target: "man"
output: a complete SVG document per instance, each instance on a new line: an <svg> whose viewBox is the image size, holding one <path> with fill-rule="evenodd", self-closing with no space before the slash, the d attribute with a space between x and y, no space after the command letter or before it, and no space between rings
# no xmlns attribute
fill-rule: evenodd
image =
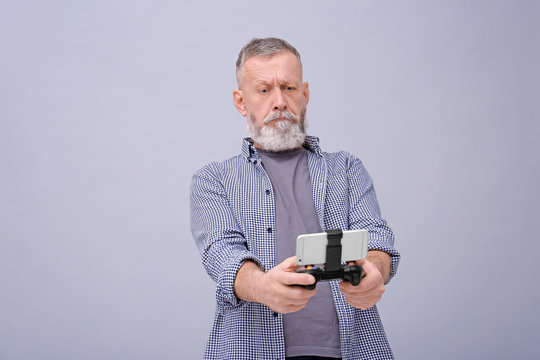
<svg viewBox="0 0 540 360"><path fill-rule="evenodd" d="M238 89L233 91L233 101L238 111L247 119L250 138L244 139L241 154L225 161L212 163L199 170L193 177L191 192L192 232L199 249L205 269L216 283L217 310L205 354L207 359L268 359L299 358L388 359L393 358L375 305L384 293L384 286L395 273L400 256L394 248L392 231L381 217L372 182L360 160L345 152L325 153L318 147L318 139L305 134L305 117L309 96L308 82L303 82L300 56L295 48L283 40L275 38L254 39L241 50L237 62ZM334 228L345 230L366 229L370 232L369 251L365 260L356 262L364 268L365 276L357 287L339 279L317 283L316 291L295 285L311 285L316 281L312 275L298 273L294 255L296 236L305 233L315 233Z"/></svg>

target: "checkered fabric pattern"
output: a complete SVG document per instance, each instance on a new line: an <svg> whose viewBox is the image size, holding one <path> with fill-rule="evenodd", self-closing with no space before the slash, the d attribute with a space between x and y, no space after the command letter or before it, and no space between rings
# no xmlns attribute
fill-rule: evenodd
<svg viewBox="0 0 540 360"><path fill-rule="evenodd" d="M275 219L274 198L272 186L251 139L247 138L243 141L241 154L225 161L211 163L195 173L191 186L191 219L192 233L201 255L204 268L216 284L216 295L217 305L214 322L204 355L204 359L285 359L285 354L282 315L278 314L261 304L242 301L235 296L233 286L236 273L247 258L254 261L267 271L275 266ZM320 150L318 138L309 136L304 145L308 150L308 163L316 211L322 228L327 229L339 228L345 230L366 229L370 232L369 248L385 251L392 257L391 278L396 273L400 257L394 246L394 235L381 216L372 181L360 160L345 152L327 153ZM341 350L343 359L393 359L392 354L376 307L362 311L347 304L338 287L338 280L330 282L340 325ZM307 331L306 336L318 336Z"/></svg>

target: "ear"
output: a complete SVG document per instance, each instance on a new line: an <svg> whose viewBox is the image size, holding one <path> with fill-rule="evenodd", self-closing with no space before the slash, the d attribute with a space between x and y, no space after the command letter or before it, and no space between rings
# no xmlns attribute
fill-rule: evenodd
<svg viewBox="0 0 540 360"><path fill-rule="evenodd" d="M244 98L242 90L236 89L233 92L233 101L236 108L244 117L247 115L246 107Z"/></svg>
<svg viewBox="0 0 540 360"><path fill-rule="evenodd" d="M304 82L303 85L303 94L305 101L305 105L307 105L309 101L309 86L308 82Z"/></svg>

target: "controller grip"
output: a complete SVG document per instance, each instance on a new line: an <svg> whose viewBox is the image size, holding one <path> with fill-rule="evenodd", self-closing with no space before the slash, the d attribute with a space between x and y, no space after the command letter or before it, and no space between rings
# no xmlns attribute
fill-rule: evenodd
<svg viewBox="0 0 540 360"><path fill-rule="evenodd" d="M304 273L309 274L315 277L315 283L308 285L298 285L310 290L314 290L316 287L317 282L321 280L322 278L322 271L319 269L302 269L304 270L299 270L298 273Z"/></svg>
<svg viewBox="0 0 540 360"><path fill-rule="evenodd" d="M349 281L353 286L357 286L360 282L362 278L363 272L363 268L359 265L347 265L343 267L343 279Z"/></svg>

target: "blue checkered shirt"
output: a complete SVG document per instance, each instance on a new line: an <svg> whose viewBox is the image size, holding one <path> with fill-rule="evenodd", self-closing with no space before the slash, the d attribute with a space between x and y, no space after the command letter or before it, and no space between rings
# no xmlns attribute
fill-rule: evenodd
<svg viewBox="0 0 540 360"><path fill-rule="evenodd" d="M257 152L250 139L244 139L241 154L225 161L211 163L194 173L191 186L191 221L192 233L202 257L202 262L207 272L216 283L216 294L217 306L213 325L204 355L204 359L285 359L285 350L282 315L274 312L262 304L242 301L236 297L233 287L235 276L238 270L248 258L267 271L276 265L275 211L273 189L269 178L264 170ZM393 233L381 216L372 181L360 160L345 152L327 153L322 151L318 144L318 138L309 136L304 145L308 150L308 164L315 207L322 229L366 229L370 232L369 249L386 251L391 257L392 268L390 277L394 277L400 258L399 253L395 250ZM392 354L376 306L363 311L352 307L347 303L339 289L337 280L332 280L331 285L334 302L339 320L342 359L394 359ZM310 334L306 323L306 336L324 336L324 334Z"/></svg>

